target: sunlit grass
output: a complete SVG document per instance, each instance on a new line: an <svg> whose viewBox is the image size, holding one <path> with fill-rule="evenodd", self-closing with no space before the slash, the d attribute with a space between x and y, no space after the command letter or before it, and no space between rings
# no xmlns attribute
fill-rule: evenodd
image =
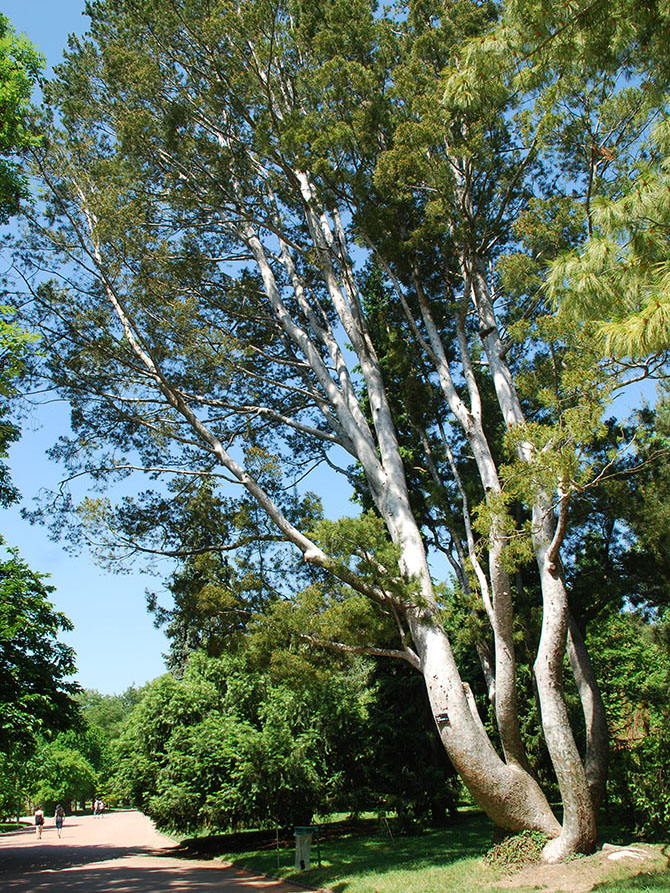
<svg viewBox="0 0 670 893"><path fill-rule="evenodd" d="M469 893L483 889L490 893L503 893L498 883L504 871L487 866L482 857L492 844L493 826L484 815L460 814L451 827L411 836L390 836L385 826L371 819L354 826L336 822L321 825L321 866L317 866L317 848L315 840L311 848L312 864L310 870L296 871L294 865L295 851L292 838L282 840L278 850L267 835L252 831L253 839L245 834L212 836L183 842L192 855L216 856L253 871L296 881L308 888L325 888L340 893ZM599 893L670 893L670 876L667 872L626 880L609 881L592 888ZM514 887L514 893L533 893L544 888L534 885Z"/></svg>
<svg viewBox="0 0 670 893"><path fill-rule="evenodd" d="M368 823L360 829L362 833L348 833L333 837L333 825L324 829L326 837L321 840L322 865L318 868L316 843L312 844L312 868L296 873L294 866L294 848L289 845L278 850L270 847L255 851L226 853L222 848L218 855L234 864L277 877L292 878L309 887L315 888L324 887L344 893L436 893L448 890L452 893L466 893L495 881L499 874L485 865L480 858L492 843L492 825L484 816L462 816L449 828L424 832L416 836L391 838L384 827L376 823Z"/></svg>

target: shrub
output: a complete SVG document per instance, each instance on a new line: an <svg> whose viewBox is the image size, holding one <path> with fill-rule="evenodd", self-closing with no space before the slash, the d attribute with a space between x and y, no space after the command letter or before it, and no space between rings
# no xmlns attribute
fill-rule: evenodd
<svg viewBox="0 0 670 893"><path fill-rule="evenodd" d="M490 848L484 857L487 864L493 867L508 869L519 869L527 865L540 862L542 851L549 838L545 835L537 831L526 830L518 834L506 837L499 843Z"/></svg>

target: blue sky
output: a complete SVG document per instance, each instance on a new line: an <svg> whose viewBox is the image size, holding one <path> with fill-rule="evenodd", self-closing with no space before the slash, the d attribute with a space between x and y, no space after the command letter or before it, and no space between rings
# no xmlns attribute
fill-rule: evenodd
<svg viewBox="0 0 670 893"><path fill-rule="evenodd" d="M70 555L61 544L49 539L45 530L22 519L18 507L3 513L0 531L9 545L16 545L33 570L49 574L56 590L52 597L56 606L72 620L76 630L62 638L75 647L78 657L78 679L83 686L107 693L121 692L132 684L140 685L165 671L161 654L167 649L167 641L161 631L155 629L145 606L145 589L160 590L160 579L138 574L118 576L98 570L89 554ZM24 505L29 507L40 487L54 488L61 478L58 468L47 460L45 452L68 423L69 409L61 404L51 404L36 411L23 427L22 440L11 449L10 460L14 482L22 492ZM86 31L88 20L83 14L85 0L11 0L1 4L0 9L12 22L16 30L27 35L46 56L49 69L61 59L69 33Z"/></svg>

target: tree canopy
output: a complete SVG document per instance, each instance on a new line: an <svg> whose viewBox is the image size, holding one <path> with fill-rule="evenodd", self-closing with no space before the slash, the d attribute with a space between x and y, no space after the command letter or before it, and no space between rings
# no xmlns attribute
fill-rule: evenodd
<svg viewBox="0 0 670 893"><path fill-rule="evenodd" d="M22 761L34 750L43 734L67 728L75 720L77 709L70 695L79 688L70 678L75 670L73 649L59 641L60 632L72 630L72 623L48 601L52 588L45 583L45 577L32 571L13 549L8 549L0 565L0 741L5 762ZM7 18L0 13L0 223L4 224L20 210L20 199L28 197L26 170L20 159L30 149L40 145L29 100L44 63L42 55L25 37L17 36ZM17 325L13 310L6 306L0 306L0 506L6 507L20 497L12 482L6 460L9 446L20 437L20 429L11 416L36 336Z"/></svg>
<svg viewBox="0 0 670 893"><path fill-rule="evenodd" d="M39 138L30 120L31 114L30 98L44 64L44 57L24 36L17 36L6 16L0 15L0 213L0 223L4 223L19 210L20 199L28 197L25 175L17 157L30 147L38 144Z"/></svg>

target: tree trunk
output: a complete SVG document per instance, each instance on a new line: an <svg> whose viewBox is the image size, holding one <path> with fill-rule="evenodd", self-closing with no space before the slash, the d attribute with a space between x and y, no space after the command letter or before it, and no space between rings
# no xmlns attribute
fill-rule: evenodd
<svg viewBox="0 0 670 893"><path fill-rule="evenodd" d="M562 566L558 554L559 543L553 543L556 525L552 500L545 492L540 491L532 508L532 543L539 572L543 603L542 630L534 667L544 735L562 796L564 812L561 835L545 847L544 858L548 861L559 861L572 853L591 853L596 845L596 813L585 771L570 725L563 689L563 662L566 651L568 627L568 603ZM498 403L507 428L511 430L524 423L525 419L512 374L506 361L482 258L474 258L471 271L473 292L482 338L489 361ZM519 461L532 463L534 456L532 443L520 442L517 447ZM594 677L591 682L597 688Z"/></svg>
<svg viewBox="0 0 670 893"><path fill-rule="evenodd" d="M596 815L584 767L571 728L563 691L563 669L568 627L568 605L561 564L549 557L550 535L553 517L550 505L543 503L533 507L534 542L543 595L543 618L541 636L534 668L541 711L542 725L547 746L557 778L563 803L563 821L560 836L545 846L544 857L549 862L559 861L574 853L590 853L595 849L597 828Z"/></svg>
<svg viewBox="0 0 670 893"><path fill-rule="evenodd" d="M455 664L448 641L443 629L435 620L425 616L415 616L410 622L414 643L418 652L432 710L442 742L455 768L476 802L499 827L514 831L531 829L540 831L555 838L560 832L560 827L543 793L532 776L519 766L506 764L495 751L478 714L471 708Z"/></svg>
<svg viewBox="0 0 670 893"><path fill-rule="evenodd" d="M427 689L429 700L441 739L455 768L475 800L498 826L515 831L534 829L553 837L559 833L560 827L543 793L534 778L517 763L507 764L497 755L474 705L468 699L445 632L439 621L424 545L409 506L399 499L395 506L395 517L389 529L402 530L405 537L396 543L401 549L401 568L407 577L419 583L424 606L407 608L407 614L414 643ZM507 691L506 697L514 696Z"/></svg>
<svg viewBox="0 0 670 893"><path fill-rule="evenodd" d="M608 766L608 750L609 736L604 705L594 672L583 638L574 618L570 615L568 629L568 656L579 694L585 719L586 736L584 766L593 804L596 815L603 799L606 785Z"/></svg>

